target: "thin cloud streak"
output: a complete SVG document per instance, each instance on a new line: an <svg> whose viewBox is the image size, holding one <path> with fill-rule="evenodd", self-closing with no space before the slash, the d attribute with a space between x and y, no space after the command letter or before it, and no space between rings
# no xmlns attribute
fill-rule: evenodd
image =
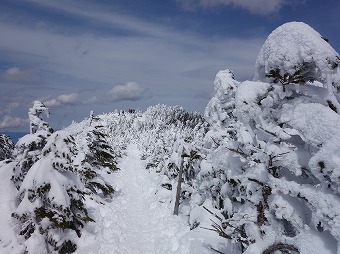
<svg viewBox="0 0 340 254"><path fill-rule="evenodd" d="M267 15L275 13L279 11L284 5L288 5L290 1L284 0L176 0L176 2L180 4L184 9L188 10L193 11L199 8L215 8L223 6L227 7L231 7L242 8L248 11L253 14L262 15Z"/></svg>

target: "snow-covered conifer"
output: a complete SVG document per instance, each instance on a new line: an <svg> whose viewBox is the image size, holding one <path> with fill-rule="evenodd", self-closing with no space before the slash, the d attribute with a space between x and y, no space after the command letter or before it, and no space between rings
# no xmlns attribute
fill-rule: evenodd
<svg viewBox="0 0 340 254"><path fill-rule="evenodd" d="M338 193L337 155L338 147L334 142L338 136L337 92L338 54L309 26L299 23L288 23L277 29L269 36L260 53L256 65L255 79L264 82L235 82L232 76L219 73L216 80L228 85L218 87L216 94L209 103L206 112L207 119L211 125L205 143L206 159L202 160L201 167L198 177L200 200L202 204L210 198L218 218L213 225L214 230L240 248L238 253L272 253L276 251L290 251L302 253L319 253L320 247L315 243L332 242L330 248L335 253L340 253L338 221L340 219L338 209L340 205ZM231 111L229 106L222 107L228 103L232 104ZM330 90L330 80L334 81ZM230 91L231 86L237 90Z"/></svg>
<svg viewBox="0 0 340 254"><path fill-rule="evenodd" d="M49 137L41 152L38 160L34 162L26 173L19 187L19 191L16 209L12 215L19 223L18 234L24 236L25 241L23 242L29 254L34 252L34 245L44 244L46 253L73 253L76 249L76 245L74 239L81 236L81 230L86 222L93 221L89 216L84 201L86 192L78 174L79 168L73 161L77 153L76 147L73 137L68 133L64 131L57 131Z"/></svg>
<svg viewBox="0 0 340 254"><path fill-rule="evenodd" d="M340 56L331 46L328 41L312 28L306 24L301 22L289 22L275 29L268 37L259 54L255 65L256 69L254 77L254 81L261 81L277 83L281 83L284 90L286 85L291 84L311 85L325 87L328 91L328 95L324 99L326 104L335 111L339 112L340 108L338 92L340 91Z"/></svg>
<svg viewBox="0 0 340 254"><path fill-rule="evenodd" d="M111 147L108 143L108 137L103 126L99 124L96 125L92 118L91 124L87 130L86 128L86 135L85 139L87 144L84 150L84 154L81 160L81 168L79 172L82 176L81 178L87 189L94 193L103 197L111 197L114 191L113 187L108 183L105 180L101 174L105 170L106 173L110 174L118 169L117 164L117 157Z"/></svg>
<svg viewBox="0 0 340 254"><path fill-rule="evenodd" d="M0 135L0 160L2 160L7 159L12 157L13 150L14 148L14 144L10 137L6 135Z"/></svg>
<svg viewBox="0 0 340 254"><path fill-rule="evenodd" d="M47 116L45 117L49 117L50 113L50 111L42 102L38 101L34 101L34 104L32 108L30 108L28 114L30 122L30 133L33 134L37 132L39 130L43 130L47 131L51 133L53 132L53 129L49 126L47 122L43 121L40 115L43 113Z"/></svg>

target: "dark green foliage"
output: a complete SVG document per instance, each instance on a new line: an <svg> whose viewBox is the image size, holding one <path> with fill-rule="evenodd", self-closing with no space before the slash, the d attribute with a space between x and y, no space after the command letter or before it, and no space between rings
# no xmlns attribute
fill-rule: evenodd
<svg viewBox="0 0 340 254"><path fill-rule="evenodd" d="M18 204L27 209L24 213L21 209L12 213L12 217L17 219L21 228L19 234L24 236L26 240L34 233L40 234L45 238L47 249L62 253L70 253L76 251L76 244L68 240L57 240L56 234L64 234L65 236L73 231L79 238L81 235L81 230L86 223L94 221L89 215L84 202L86 193L76 179L79 178L79 165L74 165L73 158L77 156L78 152L73 137L65 132L60 131L53 134L49 137L38 136L36 140L41 142L32 142L29 144L24 144L20 149L27 156L22 156L14 169L12 180L16 185L18 189L25 180L28 174L33 171L32 175L41 177L46 173L50 173L44 176L45 182L39 182L39 179L24 183L28 187L22 191L18 197ZM56 186L61 191L58 193L52 193ZM64 196L56 199L54 195ZM50 174L58 177L54 178L50 178ZM35 164L38 160L40 164Z"/></svg>
<svg viewBox="0 0 340 254"><path fill-rule="evenodd" d="M290 84L305 84L308 82L313 82L318 79L318 71L314 62L304 62L300 65L294 67L295 72L291 73L285 72L285 71L277 67L270 70L266 75L266 77L271 78L271 82L276 83L281 83L283 86L284 91L285 89L285 85Z"/></svg>
<svg viewBox="0 0 340 254"><path fill-rule="evenodd" d="M76 245L69 240L65 242L64 242L59 251L59 254L63 254L72 253L76 251L77 247Z"/></svg>
<svg viewBox="0 0 340 254"><path fill-rule="evenodd" d="M12 153L14 148L14 146L13 142L9 136L5 135L0 135L0 161L6 159L8 159L12 157Z"/></svg>
<svg viewBox="0 0 340 254"><path fill-rule="evenodd" d="M321 38L327 42L329 43L329 39L325 37L322 36Z"/></svg>
<svg viewBox="0 0 340 254"><path fill-rule="evenodd" d="M18 190L26 175L29 170L33 165L36 162L43 156L46 156L44 152L42 155L42 150L46 144L48 136L40 134L36 135L28 134L28 135L32 141L29 143L18 143L16 149L17 157L21 159L16 160L16 164L13 170L13 174L11 178L12 181Z"/></svg>
<svg viewBox="0 0 340 254"><path fill-rule="evenodd" d="M172 185L169 183L165 183L160 185L162 186L162 187L169 190L172 190Z"/></svg>
<svg viewBox="0 0 340 254"><path fill-rule="evenodd" d="M319 161L318 164L320 168L320 172L323 173L323 171L325 168L325 163L323 161Z"/></svg>
<svg viewBox="0 0 340 254"><path fill-rule="evenodd" d="M23 224L19 233L19 234L24 236L25 239L28 239L32 234L35 230L35 224L33 220L30 212L26 212L20 215L16 213L12 213L11 216L16 219L21 223Z"/></svg>
<svg viewBox="0 0 340 254"><path fill-rule="evenodd" d="M333 69L333 70L337 68L339 65L339 61L340 59L338 55L336 58L337 61L332 61L334 60L327 59L328 61L329 66L330 64L331 69Z"/></svg>
<svg viewBox="0 0 340 254"><path fill-rule="evenodd" d="M277 68L269 71L269 72L266 76L273 79L272 82L274 83L278 83L279 81L282 85L293 84L301 84L306 82L306 78L302 75L303 70L301 69L297 69L293 74L285 73L281 73L281 69Z"/></svg>
<svg viewBox="0 0 340 254"><path fill-rule="evenodd" d="M113 187L105 181L101 174L105 169L107 173L111 173L118 170L116 159L113 149L109 146L107 142L108 138L104 131L106 129L101 125L97 125L89 131L86 138L88 143L88 151L85 156L85 158L82 162L82 168L79 172L82 176L81 178L86 188L91 192L97 195L102 196L106 198L111 197L114 192ZM91 122L94 123L94 117Z"/></svg>
<svg viewBox="0 0 340 254"><path fill-rule="evenodd" d="M114 190L112 186L106 183L101 183L93 181L94 182L90 181L86 184L87 188L91 190L92 192L96 194L103 193L104 197L110 197L114 192ZM101 192L98 192L99 191Z"/></svg>
<svg viewBox="0 0 340 254"><path fill-rule="evenodd" d="M118 170L116 161L114 153L112 149L107 143L106 138L107 138L103 131L99 129L103 127L98 127L88 134L88 140L89 144L88 146L90 151L91 152L86 155L86 161L90 163L91 164L100 166L108 169L113 172L113 171Z"/></svg>
<svg viewBox="0 0 340 254"><path fill-rule="evenodd" d="M327 100L327 103L329 107L330 108L335 112L337 113L338 111L336 107L332 102L333 101Z"/></svg>

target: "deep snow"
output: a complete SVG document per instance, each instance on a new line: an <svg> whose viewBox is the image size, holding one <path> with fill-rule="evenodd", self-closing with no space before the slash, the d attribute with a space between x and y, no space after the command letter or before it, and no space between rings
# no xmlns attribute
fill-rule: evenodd
<svg viewBox="0 0 340 254"><path fill-rule="evenodd" d="M107 176L107 181L112 184L116 191L115 197L112 201L99 206L93 201L88 204L96 222L86 226L83 235L78 243L78 249L75 253L94 254L105 254L109 253L120 254L134 254L141 253L145 254L196 253L212 253L210 246L203 244L203 239L211 244L209 236L216 239L216 234L200 228L189 232L187 218L183 217L174 216L172 204L161 203L157 194L157 184L160 176L156 173L145 170L145 162L140 159L140 152L135 144L127 146L127 152L119 162L118 165L121 170L117 172ZM223 245L218 241L214 240L217 245ZM220 241L225 241L222 237Z"/></svg>

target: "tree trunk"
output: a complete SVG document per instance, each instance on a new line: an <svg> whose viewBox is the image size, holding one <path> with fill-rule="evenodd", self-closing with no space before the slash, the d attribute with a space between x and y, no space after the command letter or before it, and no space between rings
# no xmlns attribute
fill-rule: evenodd
<svg viewBox="0 0 340 254"><path fill-rule="evenodd" d="M178 182L176 195L176 199L174 209L174 215L178 215L179 209L179 205L181 190L182 178L183 172L183 168L184 158L182 156L182 152L181 154L181 161L179 171Z"/></svg>

